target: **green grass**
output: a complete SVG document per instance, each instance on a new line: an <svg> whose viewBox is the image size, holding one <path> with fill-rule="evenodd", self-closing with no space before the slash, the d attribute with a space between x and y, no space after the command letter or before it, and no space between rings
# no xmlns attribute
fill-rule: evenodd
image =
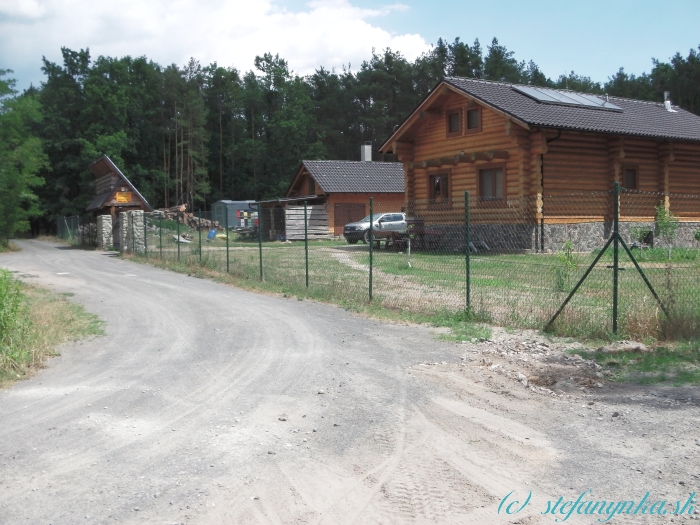
<svg viewBox="0 0 700 525"><path fill-rule="evenodd" d="M199 278L205 278L259 292L278 294L285 297L331 303L358 314L391 321L429 324L433 326L450 328L450 334L440 334L441 339L457 341L491 337L491 328L482 322L484 318L474 315L466 316L464 311L403 309L397 308L377 294L370 303L365 274L311 252L310 263L310 287L305 286L305 260L303 246L290 247L288 252L276 251L265 252L264 281L259 280L259 263L256 252L254 257L230 250L230 273L225 273L225 254L214 255L204 252L201 265L198 255L181 256L180 263L170 257L164 260L140 256L132 258L135 262L146 263Z"/></svg>
<svg viewBox="0 0 700 525"><path fill-rule="evenodd" d="M480 318L464 311L460 312L452 312L444 311L438 313L431 319L428 322L436 327L445 327L450 329L450 334L440 334L438 338L442 340L454 341L458 342L463 341L470 341L474 339L489 339L492 335L492 331L491 327L483 322L479 322Z"/></svg>
<svg viewBox="0 0 700 525"><path fill-rule="evenodd" d="M599 364L612 373L609 378L616 381L646 384L669 383L679 386L685 384L700 384L700 340L690 342L680 343L674 346L659 346L652 352L644 353L630 352L610 353L586 352L577 352L587 359L593 359Z"/></svg>
<svg viewBox="0 0 700 525"><path fill-rule="evenodd" d="M56 347L65 342L103 334L103 323L98 317L85 311L81 306L68 301L64 295L24 284L12 278L7 270L0 270L0 386L5 386L15 380L25 378L41 367L44 360L51 355L56 355Z"/></svg>
<svg viewBox="0 0 700 525"><path fill-rule="evenodd" d="M0 242L0 253L2 253L20 251L20 248L18 247L10 241L11 242L4 243Z"/></svg>
<svg viewBox="0 0 700 525"><path fill-rule="evenodd" d="M700 251L695 248L672 248L671 259L668 258L668 248L645 248L631 250L635 258L639 263L648 262L656 262L665 263L670 262L674 263L693 262L700 262ZM604 255L602 259L606 261L612 261L612 250ZM624 253L624 248L620 247L620 253ZM593 252L596 256L599 250Z"/></svg>
<svg viewBox="0 0 700 525"><path fill-rule="evenodd" d="M471 308L481 318L502 326L542 329L554 314L595 257L595 253L576 253L566 265L558 254L480 254L470 257ZM616 337L645 338L691 339L700 333L700 281L697 277L700 265L692 261L691 250L677 250L683 261L668 263L645 261L640 263L662 301L674 314L669 321L625 253L620 256L622 269L619 274L619 331ZM368 303L369 250L367 245L348 245L342 240L309 242L309 287L305 281L305 243L262 242L265 288L290 296L300 296L361 309ZM414 251L409 259L407 253L374 250L373 259L373 302L388 310L419 315L437 316L442 312L464 312L466 299L465 254ZM611 255L606 253L554 324L552 330L554 334L582 338L612 339L611 329L612 271L609 266ZM231 275L250 286L258 287L259 275L258 242L229 239L229 266ZM196 274L198 266L209 271L226 272L226 242L204 243L200 261L198 237L194 234L194 243L180 246L180 257L188 272ZM164 258L172 262L177 256L177 244L164 232L162 252ZM158 236L149 235L150 256L160 257L161 252Z"/></svg>

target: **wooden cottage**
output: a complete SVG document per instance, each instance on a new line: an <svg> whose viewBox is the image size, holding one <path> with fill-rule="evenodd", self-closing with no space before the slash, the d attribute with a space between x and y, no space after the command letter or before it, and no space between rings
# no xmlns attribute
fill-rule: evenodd
<svg viewBox="0 0 700 525"><path fill-rule="evenodd" d="M303 212L303 201L307 201L308 205L310 235L316 238L328 238L342 235L344 225L361 219L369 214L369 200L372 196L377 206L377 211L401 211L404 201L404 174L402 164L394 162L354 161L312 161L304 160L300 165L283 199L267 204L269 215L274 215L274 208L284 209L284 218L286 238L293 239L303 238L304 233ZM263 225L270 224L263 211Z"/></svg>
<svg viewBox="0 0 700 525"><path fill-rule="evenodd" d="M453 200L462 198L465 191L490 203L489 210L503 220L505 209L530 198L532 218L543 226L560 224L604 223L611 213L605 199L568 199L566 205L555 205L558 196L611 190L615 181L625 188L639 193L639 206L622 209L622 220L643 222L653 221L654 208L660 197L682 221L696 223L700 218L699 201L674 195L683 194L700 197L700 117L667 102L657 103L473 79L449 77L442 80L379 149L384 153L393 153L403 165L405 176L405 200L426 203L421 212L427 222L440 223ZM647 198L641 196L643 192L651 192Z"/></svg>
<svg viewBox="0 0 700 525"><path fill-rule="evenodd" d="M154 211L146 200L128 179L111 160L108 156L104 155L89 166L89 170L96 177L95 186L95 196L85 210L91 212L98 216L111 215L111 223L108 229L113 238L112 244L116 247L120 247L119 226L119 212L140 210L148 212Z"/></svg>

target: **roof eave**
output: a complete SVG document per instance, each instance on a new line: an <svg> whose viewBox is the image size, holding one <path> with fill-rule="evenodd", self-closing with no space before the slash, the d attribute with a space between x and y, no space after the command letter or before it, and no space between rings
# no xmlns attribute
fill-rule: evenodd
<svg viewBox="0 0 700 525"><path fill-rule="evenodd" d="M696 143L700 142L700 139L696 139L687 137L679 137L663 135L655 135L640 133L625 132L609 130L598 130L582 128L573 126L546 124L532 123L530 127L535 128L554 130L571 131L583 133L587 133L611 135L629 137L643 138L662 141L687 142Z"/></svg>

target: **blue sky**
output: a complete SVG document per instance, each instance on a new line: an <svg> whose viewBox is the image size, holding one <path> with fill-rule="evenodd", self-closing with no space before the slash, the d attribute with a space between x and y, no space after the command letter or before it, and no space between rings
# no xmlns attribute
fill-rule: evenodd
<svg viewBox="0 0 700 525"><path fill-rule="evenodd" d="M288 59L292 69L304 75L322 65L330 69L350 62L355 70L375 50L391 47L413 60L440 37L452 42L457 35L468 44L478 37L484 50L495 35L520 60L534 60L546 75L554 78L571 70L603 82L621 67L634 74L651 71L653 57L666 61L677 51L684 55L700 44L700 0L635 1L621 0L589 0L585 2L545 1L516 2L503 0L454 2L401 0L379 3L366 0L191 0L118 0L0 0L0 68L13 69L21 88L41 82L41 56L60 62L60 47L90 48L93 56L144 55L163 65L174 63L182 65L191 55L206 64L214 61L243 70L252 69L254 56L269 51Z"/></svg>

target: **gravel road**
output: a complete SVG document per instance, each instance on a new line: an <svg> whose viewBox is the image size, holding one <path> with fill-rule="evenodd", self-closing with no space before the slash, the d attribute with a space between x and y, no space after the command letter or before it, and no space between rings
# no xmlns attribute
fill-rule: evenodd
<svg viewBox="0 0 700 525"><path fill-rule="evenodd" d="M440 343L428 328L372 321L328 305L250 293L235 288L122 260L104 253L76 250L37 241L22 241L22 251L0 255L0 266L15 271L25 280L65 293L107 322L105 337L69 344L34 377L0 393L0 523L62 524L153 523L171 524L522 523L598 523L609 516L542 514L549 502L575 500L584 490L592 490L585 499L639 501L647 491L650 499L684 503L700 483L700 389L694 388L623 386L602 382L588 363L563 356L564 343L548 341L535 334L496 331L493 340L475 344ZM699 515L680 516L615 515L610 523L693 522ZM510 493L522 502L532 490L530 503L520 513L506 514L502 499ZM546 373L558 381L546 387L533 379Z"/></svg>

